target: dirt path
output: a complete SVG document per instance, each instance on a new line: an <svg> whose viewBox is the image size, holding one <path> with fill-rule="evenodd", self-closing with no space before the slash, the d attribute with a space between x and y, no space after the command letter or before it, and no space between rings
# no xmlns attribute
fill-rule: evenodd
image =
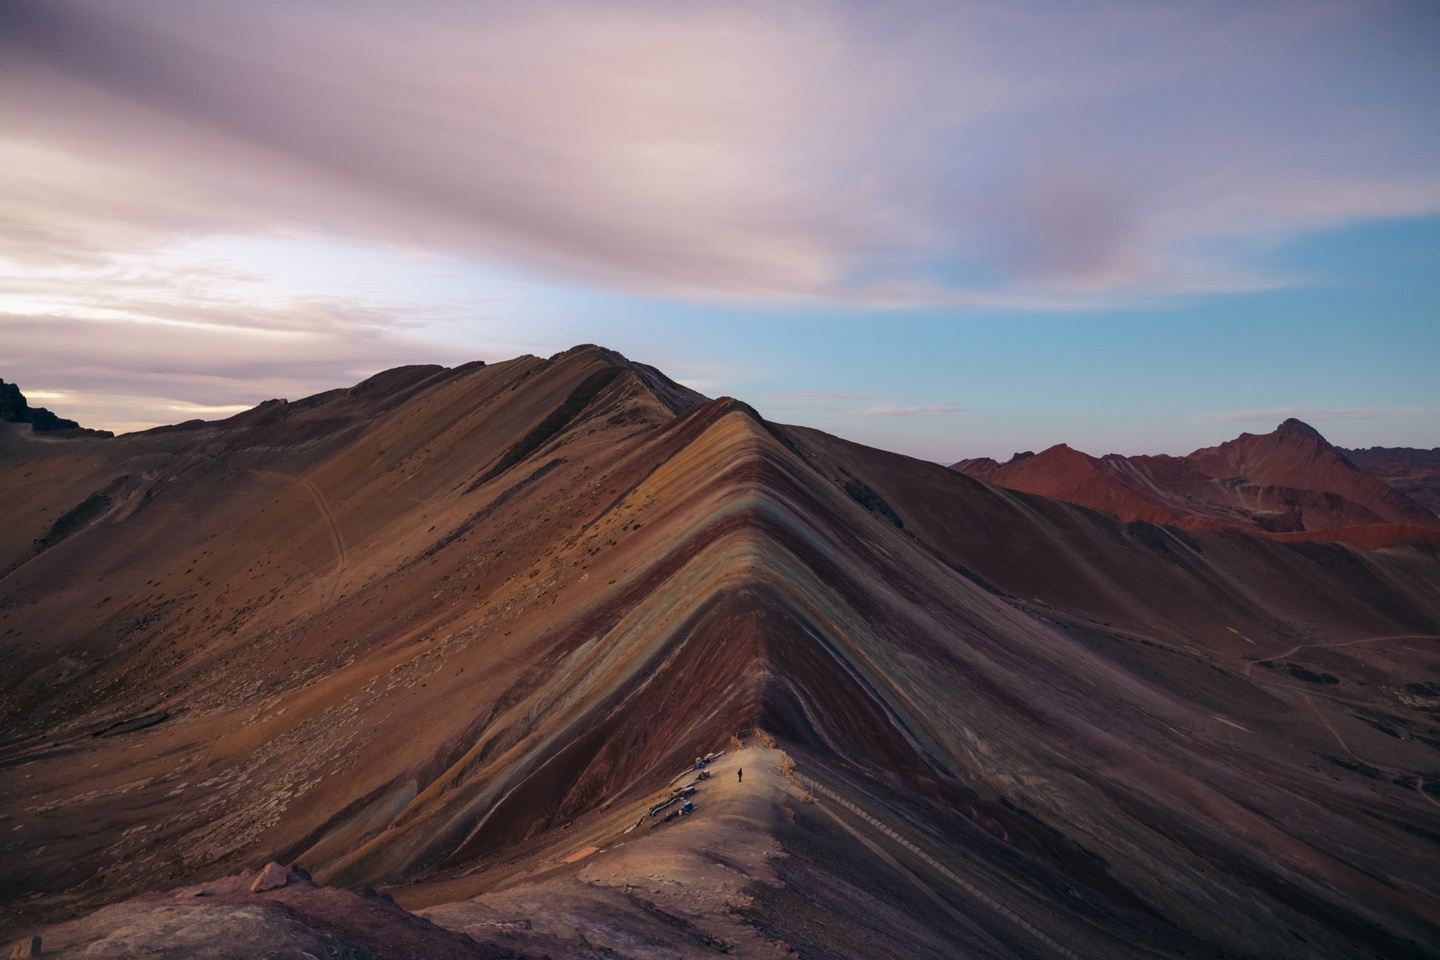
<svg viewBox="0 0 1440 960"><path fill-rule="evenodd" d="M1309 694L1300 694L1320 722L1331 735L1335 741L1344 752L1353 759L1365 763L1360 757L1356 756L1342 737L1321 711L1313 699Z"/></svg>
<svg viewBox="0 0 1440 960"><path fill-rule="evenodd" d="M321 490L309 479L267 470L257 470L256 473L291 482L304 487L324 520L335 552L336 562L331 584L326 599L327 603L333 599L339 587L340 579L348 565L348 555L343 536L331 510L327 499Z"/></svg>
<svg viewBox="0 0 1440 960"><path fill-rule="evenodd" d="M798 773L781 749L747 746L730 750L709 767L710 778L699 783L695 813L670 824L643 817L637 833L580 834L545 859L546 864L576 864L576 873L548 873L535 882L509 885L468 900L446 902L424 909L423 916L452 929L478 933L524 922L527 952L569 957L572 945L609 947L644 960L724 953L737 958L780 960L794 953L742 918L755 884L779 884L770 861L784 853L773 836L792 805L817 797L815 809L907 879L940 911L990 944L999 955L1029 954L1005 941L1018 941L1046 955L1078 960L1078 955L849 799ZM619 940L621 916L633 923L639 905L652 941ZM684 771L675 781L690 780L694 771ZM947 878L953 886L937 882L936 874ZM664 928L649 925L660 918ZM743 765L743 783L736 775Z"/></svg>
<svg viewBox="0 0 1440 960"><path fill-rule="evenodd" d="M1417 782L1416 789L1420 796L1432 805L1440 809L1440 802L1438 802L1427 793L1425 791L1425 780L1423 776L1417 776Z"/></svg>
<svg viewBox="0 0 1440 960"><path fill-rule="evenodd" d="M1309 693L1299 694L1342 751L1352 759L1381 771L1388 776L1397 777L1402 775L1405 771L1392 769L1384 765L1373 763L1355 754L1346 741L1328 719ZM1322 646L1346 646L1358 643L1384 639L1440 639L1425 635L1413 636L1377 637L1343 643ZM1440 803L1424 791L1424 775L1416 775L1417 779L1415 788L1420 797L1433 806L1440 808Z"/></svg>
<svg viewBox="0 0 1440 960"><path fill-rule="evenodd" d="M602 955L654 960L725 955L740 960L785 960L794 954L744 917L753 899L752 886L780 883L770 863L783 853L773 835L786 818L786 805L799 802L803 793L783 769L785 754L774 747L750 746L729 750L708 768L712 776L696 784L693 813L670 822L644 814L653 797L612 813L607 826L592 833L579 833L538 860L530 872L535 879L510 883L468 899L444 902L424 908L421 915L450 929L492 938L496 929L506 930L524 954L578 960ZM641 824L630 833L619 826L637 815ZM696 771L686 769L675 781L693 781ZM744 767L743 783L736 775Z"/></svg>
<svg viewBox="0 0 1440 960"><path fill-rule="evenodd" d="M1249 677L1254 664L1264 661L1274 661L1289 657L1303 649L1331 649L1387 640L1440 640L1440 636L1432 635L1382 635L1332 643L1316 643L1298 644L1282 652L1247 661L1244 668L1244 676Z"/></svg>
<svg viewBox="0 0 1440 960"><path fill-rule="evenodd" d="M328 599L332 598L338 588L340 577L348 565L348 556L343 537L325 496L313 482L300 477L299 482L306 488L326 521L327 525L336 554L336 568L334 574L334 579Z"/></svg>
<svg viewBox="0 0 1440 960"><path fill-rule="evenodd" d="M1332 643L1299 644L1274 655L1247 662L1243 672L1249 678L1253 665L1263 660L1273 661L1292 656L1300 650L1309 648L1324 649L1340 648L1380 641L1440 640L1440 635L1382 635ZM1343 752L1352 759L1382 771L1391 776L1398 776L1405 772L1391 769L1385 766L1368 761L1353 752L1346 741L1320 708L1310 693L1300 693L1308 707ZM1416 790L1422 799L1440 809L1440 803L1424 791L1424 776L1418 776Z"/></svg>

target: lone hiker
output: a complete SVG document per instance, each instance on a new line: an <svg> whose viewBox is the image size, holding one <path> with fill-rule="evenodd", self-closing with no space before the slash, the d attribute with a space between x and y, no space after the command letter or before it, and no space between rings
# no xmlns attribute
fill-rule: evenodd
<svg viewBox="0 0 1440 960"><path fill-rule="evenodd" d="M743 768L739 768L737 771L737 782L743 782Z"/></svg>

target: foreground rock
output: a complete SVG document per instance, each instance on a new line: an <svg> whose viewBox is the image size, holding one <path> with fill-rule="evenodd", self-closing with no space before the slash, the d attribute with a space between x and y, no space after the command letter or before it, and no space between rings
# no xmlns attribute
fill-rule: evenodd
<svg viewBox="0 0 1440 960"><path fill-rule="evenodd" d="M300 879L300 875L272 861L264 867L250 884L249 889L253 894L273 890L288 885L292 879Z"/></svg>

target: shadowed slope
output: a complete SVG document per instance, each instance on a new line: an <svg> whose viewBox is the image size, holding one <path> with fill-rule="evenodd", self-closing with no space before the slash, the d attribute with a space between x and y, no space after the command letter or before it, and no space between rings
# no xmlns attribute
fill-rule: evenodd
<svg viewBox="0 0 1440 960"><path fill-rule="evenodd" d="M1340 451L1348 460L1436 514L1440 516L1440 448L1427 449L1370 447L1365 449L1352 449Z"/></svg>

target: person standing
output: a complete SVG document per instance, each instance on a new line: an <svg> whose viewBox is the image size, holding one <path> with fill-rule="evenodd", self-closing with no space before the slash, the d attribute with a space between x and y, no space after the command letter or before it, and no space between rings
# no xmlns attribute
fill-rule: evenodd
<svg viewBox="0 0 1440 960"><path fill-rule="evenodd" d="M743 782L743 768L739 768L737 771L737 782Z"/></svg>

